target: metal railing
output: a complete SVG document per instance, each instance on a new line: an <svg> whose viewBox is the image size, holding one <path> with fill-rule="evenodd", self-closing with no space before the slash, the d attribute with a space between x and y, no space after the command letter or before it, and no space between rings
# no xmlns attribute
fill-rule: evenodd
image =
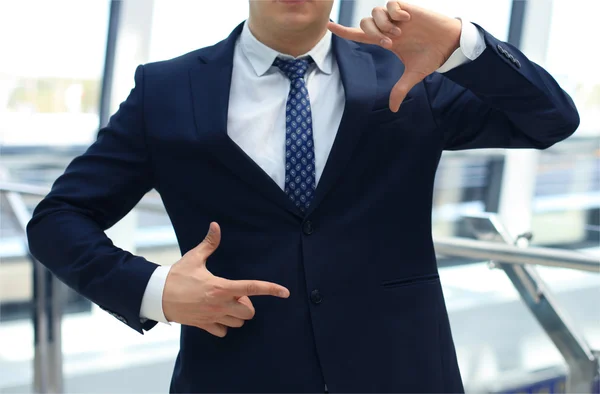
<svg viewBox="0 0 600 394"><path fill-rule="evenodd" d="M511 245L465 238L447 237L436 237L434 241L436 252L441 255L471 259L498 261L515 264L537 265L555 267L559 267L589 272L600 273L600 263L597 257L571 251L540 247L520 248Z"/></svg>
<svg viewBox="0 0 600 394"><path fill-rule="evenodd" d="M566 388L566 393L587 393L594 392L596 383L600 377L598 359L577 328L566 318L566 314L558 305L553 294L543 281L536 269L537 265L557 267L596 273L600 273L600 262L598 258L586 255L578 252L535 247L528 248L531 233L513 238L504 227L496 214L484 213L464 218L477 240L454 238L436 238L435 243L436 253L449 256L490 261L491 267L502 269L542 328L565 360L569 370Z"/></svg>
<svg viewBox="0 0 600 394"><path fill-rule="evenodd" d="M63 284L45 267L30 254L28 253L33 269L33 293L32 316L34 336L34 349L33 370L34 374L33 385L35 393L63 393L62 348L62 336L61 332L63 296L65 288ZM25 249L29 250L26 240L26 227L31 215L20 192L2 184L0 188L0 195L4 194L11 210L15 217L20 229L24 235Z"/></svg>
<svg viewBox="0 0 600 394"><path fill-rule="evenodd" d="M8 182L0 182L0 192L10 192L17 193L21 195L40 197L46 196L49 192L51 188L42 186L25 184ZM138 203L137 208L153 211L164 211L164 207L160 198L149 196L147 195Z"/></svg>
<svg viewBox="0 0 600 394"><path fill-rule="evenodd" d="M589 272L600 273L600 263L597 258L577 252L536 247L526 248L516 246L517 242L511 239L494 215L485 215L471 219L489 221L488 233L492 228L497 236L493 241L475 240L451 237L434 239L437 255L466 258L493 262L495 267L503 269L531 311L564 358L569 368L568 392L591 392L593 380L598 379L598 359L574 327L568 324L549 291L535 270L536 265L567 268ZM35 344L34 367L34 390L38 393L61 393L63 388L61 341L62 297L64 286L45 269L33 256L29 255L34 267L34 340ZM23 195L42 197L48 193L48 188L30 185L0 182L0 193L5 195L11 209L24 233L30 214L23 200ZM160 212L164 210L161 199L147 196L136 207ZM490 239L488 234L479 238Z"/></svg>
<svg viewBox="0 0 600 394"><path fill-rule="evenodd" d="M32 264L33 270L33 292L32 315L34 338L34 349L33 368L34 372L33 387L35 393L62 393L64 389L62 350L62 309L67 287L61 282L43 265L28 252L28 257ZM5 196L9 208L15 217L25 243L25 250L29 250L26 240L26 227L31 217L31 213L27 207L23 196L45 197L51 189L47 187L18 183L0 182L0 196ZM161 199L146 196L137 206L138 208L155 211L164 211Z"/></svg>

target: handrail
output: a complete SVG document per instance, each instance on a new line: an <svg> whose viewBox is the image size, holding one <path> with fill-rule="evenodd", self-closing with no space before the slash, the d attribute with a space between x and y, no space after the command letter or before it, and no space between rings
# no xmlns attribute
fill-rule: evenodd
<svg viewBox="0 0 600 394"><path fill-rule="evenodd" d="M50 192L50 188L45 186L33 185L20 183L4 182L0 182L0 192L12 192L24 195L39 197L45 197ZM146 194L137 205L138 208L154 211L164 211L164 207L161 200L155 197L150 197Z"/></svg>
<svg viewBox="0 0 600 394"><path fill-rule="evenodd" d="M22 195L31 195L40 197L44 197L50 191L49 187L40 186L28 184L8 182L0 182L0 192L13 192L18 193Z"/></svg>
<svg viewBox="0 0 600 394"><path fill-rule="evenodd" d="M34 350L33 367L34 371L33 388L36 393L63 393L63 386L62 337L61 333L63 294L65 287L54 275L29 253L27 255L32 264L33 272L33 288L32 319L34 335ZM9 208L15 216L19 228L26 238L26 227L31 216L21 194L17 191L0 190L0 194L5 195Z"/></svg>
<svg viewBox="0 0 600 394"><path fill-rule="evenodd" d="M594 392L594 383L599 377L600 370L597 358L579 330L566 317L565 311L560 308L551 290L544 282L534 265L528 266L522 263L538 264L579 269L586 271L597 272L597 258L590 261L587 256L572 252L540 248L529 248L529 233L514 237L507 231L498 214L487 212L469 215L462 218L480 242L469 240L451 240L438 246L438 252L446 246L445 253L463 256L490 259L494 267L503 270L525 304L563 357L569 369L565 392L581 393ZM495 243L488 243L492 240L503 246L498 248Z"/></svg>
<svg viewBox="0 0 600 394"><path fill-rule="evenodd" d="M435 237L434 241L436 253L440 255L446 255L454 257L462 257L470 259L500 261L507 263L537 265L559 267L589 272L600 273L600 258L573 251L539 247L522 248L506 244L455 237Z"/></svg>

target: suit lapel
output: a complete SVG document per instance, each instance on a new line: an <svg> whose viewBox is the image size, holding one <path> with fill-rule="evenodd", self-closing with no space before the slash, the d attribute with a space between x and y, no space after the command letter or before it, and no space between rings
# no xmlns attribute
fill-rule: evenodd
<svg viewBox="0 0 600 394"><path fill-rule="evenodd" d="M320 180L316 190L314 200L307 214L311 213L323 200L345 169L356 147L362 132L367 124L370 113L374 103L377 84L375 69L371 55L361 51L355 43L340 38L333 35L333 49L341 75L346 101L343 114L339 128Z"/></svg>
<svg viewBox="0 0 600 394"><path fill-rule="evenodd" d="M190 79L196 127L200 137L205 143L210 145L210 153L227 167L242 180L246 182L265 197L299 217L302 213L287 197L283 191L227 134L227 118L235 45L244 24L240 24L226 40L214 46L201 51L200 55L201 61L190 69Z"/></svg>
<svg viewBox="0 0 600 394"><path fill-rule="evenodd" d="M211 154L220 161L242 180L246 182L265 197L297 216L303 215L281 189L227 134L227 116L235 45L244 25L240 24L227 39L216 45L200 51L200 61L190 69L190 80L196 126L200 138L209 145ZM374 101L377 83L373 61L370 54L360 51L358 45L333 35L333 49L341 75L346 101L343 116L334 143L315 193L315 198L307 214L311 213L324 199L346 167L358 142L362 131L365 127Z"/></svg>

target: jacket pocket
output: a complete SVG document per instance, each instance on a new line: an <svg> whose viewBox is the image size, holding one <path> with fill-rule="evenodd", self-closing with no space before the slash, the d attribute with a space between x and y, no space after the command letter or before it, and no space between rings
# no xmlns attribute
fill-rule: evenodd
<svg viewBox="0 0 600 394"><path fill-rule="evenodd" d="M417 284L424 284L432 282L439 282L439 276L436 272L436 274L432 274L402 279L390 280L382 282L382 286L387 289L391 288L395 288L409 286Z"/></svg>
<svg viewBox="0 0 600 394"><path fill-rule="evenodd" d="M407 96L403 102L401 106L399 111L395 113L390 110L388 106L372 110L370 115L372 122L376 125L381 126L392 123L399 120L404 118L414 112L414 107L410 103L414 102L414 97Z"/></svg>

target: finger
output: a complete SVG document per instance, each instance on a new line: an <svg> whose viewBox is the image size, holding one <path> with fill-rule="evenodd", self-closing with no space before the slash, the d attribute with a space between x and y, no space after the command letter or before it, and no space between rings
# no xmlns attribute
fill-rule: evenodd
<svg viewBox="0 0 600 394"><path fill-rule="evenodd" d="M375 40L368 36L362 29L358 28L352 28L343 26L333 22L328 22L328 29L334 34L340 37L345 39L362 43L373 44L379 44L378 40Z"/></svg>
<svg viewBox="0 0 600 394"><path fill-rule="evenodd" d="M206 331L215 336L220 337L222 338L226 336L227 332L227 327L219 323L213 323L211 324L206 324L198 327Z"/></svg>
<svg viewBox="0 0 600 394"><path fill-rule="evenodd" d="M372 12L372 16L377 28L382 32L388 34L392 37L399 37L401 34L401 29L392 23L390 19L386 9L382 7L375 7Z"/></svg>
<svg viewBox="0 0 600 394"><path fill-rule="evenodd" d="M284 287L274 283L262 281L250 280L243 280L233 281L227 280L224 288L231 292L232 295L240 297L243 296L253 296L268 295L283 298L289 297L289 290Z"/></svg>
<svg viewBox="0 0 600 394"><path fill-rule="evenodd" d="M362 18L360 25L361 29L370 37L372 38L373 43L377 44L383 47L389 47L392 43L391 39L384 34L380 31L375 22L373 18Z"/></svg>
<svg viewBox="0 0 600 394"><path fill-rule="evenodd" d="M206 260L209 256L213 254L214 252L219 246L221 239L221 235L220 226L216 222L212 222L209 227L208 232L203 241L195 248L194 247L194 252L198 254L202 260Z"/></svg>
<svg viewBox="0 0 600 394"><path fill-rule="evenodd" d="M423 80L425 76L419 73L407 71L405 71L401 78L395 85L392 89L390 96L390 110L393 112L397 112L401 104L410 90L417 84Z"/></svg>
<svg viewBox="0 0 600 394"><path fill-rule="evenodd" d="M251 301L246 295L235 300L228 304L228 308L226 311L227 314L240 319L247 320L251 320L255 315L255 309Z"/></svg>
<svg viewBox="0 0 600 394"><path fill-rule="evenodd" d="M224 326L234 328L238 328L243 326L245 321L236 317L235 317L227 315L221 317L217 319L217 323L221 324Z"/></svg>
<svg viewBox="0 0 600 394"><path fill-rule="evenodd" d="M402 9L401 4L397 1L387 1L386 8L390 19L394 21L403 22L407 22L411 20L411 15L407 11Z"/></svg>

